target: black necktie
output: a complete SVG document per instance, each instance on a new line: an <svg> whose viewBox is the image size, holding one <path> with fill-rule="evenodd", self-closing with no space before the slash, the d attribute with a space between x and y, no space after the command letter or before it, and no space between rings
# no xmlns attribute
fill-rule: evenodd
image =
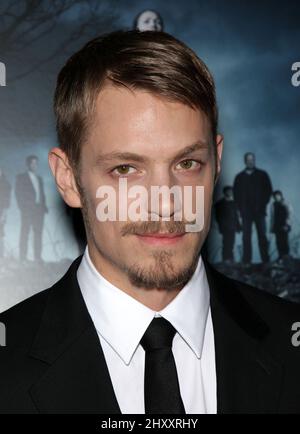
<svg viewBox="0 0 300 434"><path fill-rule="evenodd" d="M172 342L175 335L176 331L169 321L161 317L158 317L153 319L143 336L140 342L145 351L145 370L144 385L145 407L145 414L186 414L180 393L176 367L174 357L172 351Z"/></svg>

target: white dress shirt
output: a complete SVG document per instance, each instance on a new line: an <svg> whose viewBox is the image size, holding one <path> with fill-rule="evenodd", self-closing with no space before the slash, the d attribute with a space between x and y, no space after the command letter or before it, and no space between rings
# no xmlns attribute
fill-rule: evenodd
<svg viewBox="0 0 300 434"><path fill-rule="evenodd" d="M176 365L181 395L187 414L215 414L217 410L216 393L216 382L214 338L209 299L209 289L203 261L200 255L197 267L192 277L172 301L163 309L158 312L152 310L105 279L96 269L89 255L87 246L77 272L77 277L81 291L89 313L96 328L108 368L115 393L122 414L145 414L144 399L144 374L145 352L139 342L154 317L161 316L168 320L177 331L174 337L172 349Z"/></svg>
<svg viewBox="0 0 300 434"><path fill-rule="evenodd" d="M35 193L35 198L36 196L35 202L37 205L40 201L40 189L39 180L36 174L29 170L28 169L28 174L32 183Z"/></svg>

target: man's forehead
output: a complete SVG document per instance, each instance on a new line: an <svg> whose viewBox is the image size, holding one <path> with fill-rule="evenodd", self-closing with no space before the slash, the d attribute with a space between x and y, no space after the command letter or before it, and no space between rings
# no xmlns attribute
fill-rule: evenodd
<svg viewBox="0 0 300 434"><path fill-rule="evenodd" d="M211 132L208 118L199 110L195 110L179 102L171 102L144 90L131 90L126 88L108 84L103 89L98 96L95 116L90 128L90 139L91 143L95 154L105 154L115 152L132 152L157 157L157 154L166 159L179 152L186 147L199 143L207 146L211 140Z"/></svg>
<svg viewBox="0 0 300 434"><path fill-rule="evenodd" d="M157 92L142 88L131 88L124 85L114 85L110 80L106 80L96 98L95 108L98 114L105 115L111 108L116 113L120 112L125 117L129 112L132 116L131 108L136 112L140 111L147 112L156 110L162 112L162 111L175 114L178 113L182 114L186 112L190 118L193 117L206 117L200 109L193 108L187 104L175 99L161 95ZM127 111L122 111L123 105L126 107Z"/></svg>
<svg viewBox="0 0 300 434"><path fill-rule="evenodd" d="M142 19L151 18L149 17L153 18L152 17L156 18L158 17L157 13L153 11L148 10L146 11L145 11L141 14L139 18Z"/></svg>
<svg viewBox="0 0 300 434"><path fill-rule="evenodd" d="M102 124L106 128L103 133L107 131L118 134L121 129L123 134L150 134L155 136L157 131L160 137L163 134L171 136L186 135L191 131L191 134L205 135L209 129L209 123L206 115L199 109L195 109L179 101L172 101L146 90L133 90L117 86L106 86L99 94L97 98L94 116L95 122L94 126L100 129Z"/></svg>

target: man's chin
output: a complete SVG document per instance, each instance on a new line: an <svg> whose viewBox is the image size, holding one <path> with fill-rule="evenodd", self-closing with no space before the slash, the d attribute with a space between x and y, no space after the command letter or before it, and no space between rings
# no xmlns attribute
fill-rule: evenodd
<svg viewBox="0 0 300 434"><path fill-rule="evenodd" d="M170 252L163 251L159 251L144 261L138 262L131 266L126 270L131 284L137 287L148 289L158 289L173 290L184 286L189 281L193 274L197 265L198 258L194 258L187 262L186 257L169 255Z"/></svg>

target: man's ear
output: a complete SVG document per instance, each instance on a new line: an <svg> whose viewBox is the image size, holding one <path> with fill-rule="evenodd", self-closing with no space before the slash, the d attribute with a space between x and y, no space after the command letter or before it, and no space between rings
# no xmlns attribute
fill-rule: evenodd
<svg viewBox="0 0 300 434"><path fill-rule="evenodd" d="M82 206L79 193L77 187L75 180L74 172L69 163L69 161L65 153L58 147L53 147L50 151L48 155L48 161L53 175L55 179L56 185L61 195L64 200L70 207L77 208L81 208Z"/></svg>
<svg viewBox="0 0 300 434"><path fill-rule="evenodd" d="M215 143L216 149L216 163L215 168L216 166L215 180L215 184L216 184L219 178L221 170L221 163L222 155L224 140L222 135L218 134L216 137L216 145Z"/></svg>

